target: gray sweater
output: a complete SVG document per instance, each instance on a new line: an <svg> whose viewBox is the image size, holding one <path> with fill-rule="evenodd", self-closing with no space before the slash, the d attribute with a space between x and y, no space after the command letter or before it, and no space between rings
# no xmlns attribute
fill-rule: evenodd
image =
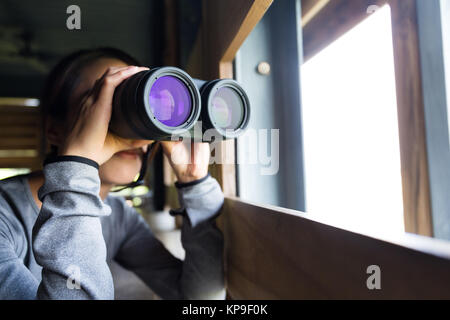
<svg viewBox="0 0 450 320"><path fill-rule="evenodd" d="M181 261L170 254L156 238L140 215L125 203L124 198L108 196L103 202L99 196L100 182L97 167L76 161L58 161L44 165L45 184L39 189L38 195L42 203L41 211L34 201L25 174L0 181L0 299L114 299L114 285L108 263L112 259L141 278L156 294L165 299L199 299L220 297L224 287L222 258L223 240L221 232L217 229L214 219L223 204L223 194L216 180L210 177L197 184L178 188L179 199L185 213L182 229L182 243L186 253L185 261Z"/></svg>

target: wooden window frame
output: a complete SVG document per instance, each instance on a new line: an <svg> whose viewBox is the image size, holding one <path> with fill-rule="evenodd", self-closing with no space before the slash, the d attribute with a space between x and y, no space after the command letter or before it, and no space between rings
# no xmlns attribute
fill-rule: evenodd
<svg viewBox="0 0 450 320"><path fill-rule="evenodd" d="M429 236L433 236L432 208L431 203L429 168L427 153L426 134L422 74L420 69L421 61L417 17L417 0L361 0L352 2L352 6L348 6L348 0L336 0L330 2L310 19L303 29L304 45L304 61L308 60L331 43L362 21L368 16L367 8L372 5L380 6L390 5L391 9L397 100L400 146L401 160L404 220L406 232ZM303 15L308 14L304 10Z"/></svg>
<svg viewBox="0 0 450 320"><path fill-rule="evenodd" d="M301 212L244 201L235 197L236 179L234 166L215 165L211 170L223 188L226 198L224 207L218 221L225 238L225 250L224 254L227 292L230 298L243 299L305 299L316 298L357 299L361 298L384 299L450 298L450 272L450 243L418 235L406 234L393 238L382 238L349 230L317 220ZM397 88L402 174L407 232L432 235L429 181L421 77L420 70L411 67L420 65L420 59L417 26L417 10L415 0L391 0ZM213 2L203 0L203 24L189 61L188 72L194 76L209 79L221 77L232 77L232 60L238 48L272 2L268 0L249 0L243 1L217 0ZM305 40L306 56L325 47L324 37L328 34L327 41L331 41L354 26L366 16L367 5L383 5L385 1L370 1L362 0L354 3L362 14L340 27L330 22L324 26L319 24L317 19L327 12L329 18L332 6L344 6L344 0L333 0L326 5L306 24L305 29L318 28L314 31L324 34L321 41ZM368 276L367 269L371 265L381 266L382 290L369 290L366 285ZM353 5L346 14L356 14Z"/></svg>

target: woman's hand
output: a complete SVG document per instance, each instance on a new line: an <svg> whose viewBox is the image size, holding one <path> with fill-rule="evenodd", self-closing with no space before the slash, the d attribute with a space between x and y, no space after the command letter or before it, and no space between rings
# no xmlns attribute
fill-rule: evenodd
<svg viewBox="0 0 450 320"><path fill-rule="evenodd" d="M190 145L182 141L163 141L161 144L164 152L168 158L177 178L179 183L185 183L201 179L207 175L210 155L210 148L208 143L190 143Z"/></svg>
<svg viewBox="0 0 450 320"><path fill-rule="evenodd" d="M73 120L69 127L68 134L64 141L63 145L60 149L59 155L73 155L85 157L95 161L100 165L104 163L108 160L117 152L125 150L143 147L151 142L147 140L134 140L124 139L108 132L109 122L111 117L113 96L115 88L125 79L143 70L147 70L149 68L130 66L128 67L112 67L107 70L81 102L81 107L77 108L72 108L72 112L68 117Z"/></svg>

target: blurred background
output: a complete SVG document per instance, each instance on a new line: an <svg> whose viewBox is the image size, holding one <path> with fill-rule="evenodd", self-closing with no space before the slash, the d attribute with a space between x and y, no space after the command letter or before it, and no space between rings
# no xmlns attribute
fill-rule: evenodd
<svg viewBox="0 0 450 320"><path fill-rule="evenodd" d="M243 85L251 100L252 112L249 128L265 130L269 135L258 136L258 143L249 144L245 137L229 142L236 158L258 154L257 162L210 166L210 171L222 187L227 200L219 223L225 235L229 295L236 298L375 297L361 286L360 273L375 257L391 268L391 286L376 297L438 296L444 269L432 269L448 264L450 230L450 0L80 0L76 2L61 0L0 0L0 179L40 169L47 147L43 142L39 105L39 97L48 71L64 56L78 49L111 46L125 50L149 67L168 65L183 68L193 77L209 79L233 77ZM140 212L166 246L179 258L185 256L179 240L181 220L168 215L168 210L178 206L175 178L164 156L159 151L148 171L145 185L117 193ZM135 277L113 264L118 298L157 298ZM66 27L67 9L73 3L81 8L81 30L70 30ZM261 171L271 163L260 160L271 159L278 151L278 170L272 175L262 175ZM433 261L437 253L444 257L444 264L428 264L429 278L422 277L425 261ZM270 130L280 130L277 144L271 145ZM425 257L412 254L410 248L429 253ZM405 263L412 267L408 276L403 273ZM390 239L381 245L378 239ZM409 279L422 279L414 284Z"/></svg>

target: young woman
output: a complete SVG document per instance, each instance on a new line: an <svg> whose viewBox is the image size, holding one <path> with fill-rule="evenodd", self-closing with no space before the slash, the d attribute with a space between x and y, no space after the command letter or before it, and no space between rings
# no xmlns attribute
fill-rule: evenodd
<svg viewBox="0 0 450 320"><path fill-rule="evenodd" d="M108 196L112 187L130 183L141 169L143 156L153 141L121 139L108 131L114 89L125 79L145 69L134 59L120 50L109 48L78 51L63 59L51 72L41 101L47 142L52 146L52 155L46 159L42 171L14 177L0 181L0 299L114 299L114 288L108 262L113 259L136 274L159 296L166 299L201 298L221 298L223 293L222 235L215 225L215 219L223 203L223 195L217 181L208 175L209 148L207 144L195 143L192 162L182 143L162 142L163 151L168 157L178 180L176 184L183 213L182 241L186 254L185 260L181 261L172 256L155 237L139 214L125 203L123 198Z"/></svg>

